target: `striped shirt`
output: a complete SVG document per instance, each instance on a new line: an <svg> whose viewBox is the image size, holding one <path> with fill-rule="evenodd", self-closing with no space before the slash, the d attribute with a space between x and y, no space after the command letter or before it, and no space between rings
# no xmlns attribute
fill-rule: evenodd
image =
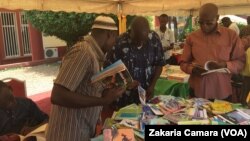
<svg viewBox="0 0 250 141"><path fill-rule="evenodd" d="M92 36L89 35L84 37L84 40L79 42L68 52L64 58L58 75L54 83L61 85L78 94L82 95L86 95L100 97L103 90L101 83L97 83L91 84L90 80L92 76L100 70L101 64L104 60L104 54ZM48 129L46 136L47 141L83 141L90 140L90 138L94 136L96 124L101 112L102 107L100 106L90 107L78 109L69 108L57 105L52 105L52 110L50 114L50 117Z"/></svg>

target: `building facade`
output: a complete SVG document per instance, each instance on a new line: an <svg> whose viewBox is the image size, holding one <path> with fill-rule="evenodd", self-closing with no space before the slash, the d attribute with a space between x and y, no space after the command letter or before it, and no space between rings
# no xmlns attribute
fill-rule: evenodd
<svg viewBox="0 0 250 141"><path fill-rule="evenodd" d="M40 32L36 29L28 22L24 13L24 12L17 10L12 10L0 9L0 65L17 63L24 62L28 62L45 60L44 53L44 49L43 42L42 33ZM62 57L64 52L65 48L60 47L58 57Z"/></svg>

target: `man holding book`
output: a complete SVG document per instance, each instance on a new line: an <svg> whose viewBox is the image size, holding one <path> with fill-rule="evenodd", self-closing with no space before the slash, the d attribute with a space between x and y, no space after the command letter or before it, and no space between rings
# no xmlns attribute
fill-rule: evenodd
<svg viewBox="0 0 250 141"><path fill-rule="evenodd" d="M110 54L108 59L110 62L114 62L117 60L121 59L124 63L128 69L133 79L139 82L142 87L146 90L147 98L148 100L153 96L153 92L156 82L160 75L162 70L162 66L164 66L165 62L162 45L159 37L156 32L150 30L149 24L146 18L142 17L136 17L132 23L129 31L124 33L120 35L115 45L111 56ZM122 107L132 103L139 103L139 99L137 87L133 89L125 92L127 93L120 98L118 104L117 102L115 106Z"/></svg>
<svg viewBox="0 0 250 141"><path fill-rule="evenodd" d="M75 44L62 60L62 64L57 77L54 82L54 86L52 91L51 100L53 104L46 136L46 141L80 141L84 140L87 141L94 136L97 122L103 105L108 105L114 101L124 93L125 89L121 87L116 87L105 89L104 88L101 82L91 83L91 77L95 74L99 72L105 59L105 53L114 45L117 34L117 26L112 18L104 16L98 16L95 20L92 27L91 35L86 35L84 39Z"/></svg>
<svg viewBox="0 0 250 141"><path fill-rule="evenodd" d="M182 57L181 58L181 68L185 73L191 74L189 81L190 86L194 92L194 96L210 99L228 99L232 93L231 78L231 74L236 74L240 72L243 68L245 63L245 55L243 46L240 39L235 32L227 28L219 26L217 22L219 17L218 12L218 8L215 4L207 3L202 6L199 12L199 19L200 29L192 33L187 37ZM210 61L208 68L211 70L225 68L227 68L231 73L226 73L217 72L209 73L205 75L200 75L206 71L203 67L207 61Z"/></svg>

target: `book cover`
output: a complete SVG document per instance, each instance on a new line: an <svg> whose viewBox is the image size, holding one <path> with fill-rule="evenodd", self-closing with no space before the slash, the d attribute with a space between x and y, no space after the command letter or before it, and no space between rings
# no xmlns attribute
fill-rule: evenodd
<svg viewBox="0 0 250 141"><path fill-rule="evenodd" d="M138 120L138 117L139 119L141 112L142 114L142 110L141 107L140 107L135 104L130 104L132 105L129 105L120 109L114 116L114 119L117 120L130 119L134 120Z"/></svg>
<svg viewBox="0 0 250 141"><path fill-rule="evenodd" d="M250 109L237 109L237 110L247 117L249 117L250 119Z"/></svg>
<svg viewBox="0 0 250 141"><path fill-rule="evenodd" d="M128 127L139 130L140 129L139 122L138 120L137 120L123 119L120 123L120 124L125 126Z"/></svg>
<svg viewBox="0 0 250 141"><path fill-rule="evenodd" d="M168 120L173 123L177 124L181 122L182 121L190 121L191 119L191 118L188 114L184 113L175 113L173 114L168 114L163 116L163 118L164 118Z"/></svg>
<svg viewBox="0 0 250 141"><path fill-rule="evenodd" d="M164 115L161 111L159 107L153 104L147 104L151 109L155 115L160 116Z"/></svg>
<svg viewBox="0 0 250 141"><path fill-rule="evenodd" d="M47 123L40 126L25 136L19 135L20 139L20 141L23 141L32 139L36 139L36 141L46 141L45 136L45 131L47 127L48 124Z"/></svg>
<svg viewBox="0 0 250 141"><path fill-rule="evenodd" d="M129 72L124 63L120 60L117 61L109 66L105 68L101 71L93 76L91 79L91 83L95 83L96 82L101 81L107 86L113 85L120 86L126 86L133 81L133 80Z"/></svg>
<svg viewBox="0 0 250 141"><path fill-rule="evenodd" d="M249 121L250 119L250 117L245 117L247 116L242 115L242 113L237 110L235 110L224 114L218 115L219 117L231 124L244 124L244 123Z"/></svg>
<svg viewBox="0 0 250 141"><path fill-rule="evenodd" d="M117 131L115 132L111 130L113 129L104 129L103 134L103 141L135 141L134 134L134 133L133 129L117 129Z"/></svg>

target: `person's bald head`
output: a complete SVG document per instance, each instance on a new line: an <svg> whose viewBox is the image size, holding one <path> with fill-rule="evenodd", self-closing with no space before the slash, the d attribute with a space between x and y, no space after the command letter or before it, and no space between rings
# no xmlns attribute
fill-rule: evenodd
<svg viewBox="0 0 250 141"><path fill-rule="evenodd" d="M133 21L131 25L131 36L132 40L139 42L142 42L148 39L148 35L150 31L149 23L148 22L146 18L144 17L138 16L140 17L136 17Z"/></svg>
<svg viewBox="0 0 250 141"><path fill-rule="evenodd" d="M202 31L209 34L210 33L211 33L216 30L218 18L219 18L218 12L218 8L215 4L209 3L202 5L199 12L199 23Z"/></svg>
<svg viewBox="0 0 250 141"><path fill-rule="evenodd" d="M211 3L207 3L207 4L202 5L200 9L199 14L201 16L212 17L216 17L218 14L218 8L215 4Z"/></svg>

